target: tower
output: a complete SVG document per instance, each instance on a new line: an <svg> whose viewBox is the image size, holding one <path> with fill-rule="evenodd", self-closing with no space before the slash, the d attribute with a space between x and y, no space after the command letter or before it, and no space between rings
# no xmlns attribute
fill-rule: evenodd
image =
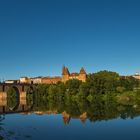
<svg viewBox="0 0 140 140"><path fill-rule="evenodd" d="M82 67L79 74L79 80L81 80L83 82L87 81L86 80L86 72L84 68Z"/></svg>
<svg viewBox="0 0 140 140"><path fill-rule="evenodd" d="M62 68L62 82L67 82L65 81L69 80L70 73L69 72L68 68L64 66Z"/></svg>

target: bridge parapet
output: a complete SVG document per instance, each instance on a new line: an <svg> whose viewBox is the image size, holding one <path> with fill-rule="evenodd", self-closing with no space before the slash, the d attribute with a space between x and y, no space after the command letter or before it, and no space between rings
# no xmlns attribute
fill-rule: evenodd
<svg viewBox="0 0 140 140"><path fill-rule="evenodd" d="M31 84L14 84L16 83L10 84L4 83L0 83L0 91L7 92L9 88L13 87L14 88L18 89L19 92L26 92L30 89L32 89L33 85Z"/></svg>

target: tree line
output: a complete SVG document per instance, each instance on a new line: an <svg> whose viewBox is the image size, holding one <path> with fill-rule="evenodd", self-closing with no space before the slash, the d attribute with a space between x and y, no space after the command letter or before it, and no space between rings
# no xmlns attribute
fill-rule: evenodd
<svg viewBox="0 0 140 140"><path fill-rule="evenodd" d="M40 100L43 101L49 100L56 101L56 100L59 101L72 99L73 100L82 100L87 99L85 100L93 101L94 97L96 97L102 95L108 95L110 96L115 94L116 95L122 94L128 92L134 92L134 89L138 89L139 87L140 83L139 80L132 77L126 76L121 76L117 73L115 72L105 71L101 71L99 72L87 75L86 82L83 82L76 79L72 79L65 82L67 83L59 82L56 84L47 85L43 84L40 84L34 87L34 89L32 92L36 101L40 102ZM138 90L136 91L139 92Z"/></svg>

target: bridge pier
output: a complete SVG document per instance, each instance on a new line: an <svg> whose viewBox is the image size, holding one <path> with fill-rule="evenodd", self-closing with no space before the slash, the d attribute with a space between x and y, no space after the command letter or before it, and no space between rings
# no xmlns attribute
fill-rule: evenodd
<svg viewBox="0 0 140 140"><path fill-rule="evenodd" d="M19 94L19 106L20 110L24 111L25 109L26 103L27 105L26 98L26 94L28 94L24 91L21 91Z"/></svg>
<svg viewBox="0 0 140 140"><path fill-rule="evenodd" d="M0 106L6 106L7 104L7 93L5 92L0 92Z"/></svg>
<svg viewBox="0 0 140 140"><path fill-rule="evenodd" d="M19 94L20 98L19 100L20 100L19 104L22 105L26 105L26 94L28 93L24 92L20 92Z"/></svg>
<svg viewBox="0 0 140 140"><path fill-rule="evenodd" d="M0 93L0 112L5 113L5 111L7 104L7 93L2 91Z"/></svg>

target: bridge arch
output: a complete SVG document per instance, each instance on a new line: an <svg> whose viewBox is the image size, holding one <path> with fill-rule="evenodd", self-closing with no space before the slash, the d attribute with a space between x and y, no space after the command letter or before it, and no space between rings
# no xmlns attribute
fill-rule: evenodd
<svg viewBox="0 0 140 140"><path fill-rule="evenodd" d="M17 84L13 83L15 84L0 83L0 104L1 102L0 107L0 112L16 112L28 110L31 110L33 106L34 102L34 92L33 95L33 100L32 104L28 105L27 102L27 95L28 91L33 91L34 87L34 85L30 84ZM16 100L17 104L14 107L10 108L9 107L7 103L7 98L8 100L7 95L8 95L7 93L10 88L13 88L16 92Z"/></svg>
<svg viewBox="0 0 140 140"><path fill-rule="evenodd" d="M13 111L14 111L19 107L20 103L20 91L18 87L14 86L9 86L7 90L7 104L10 110ZM12 91L9 90L12 89L10 90L14 89L13 94ZM15 90L15 94L14 92Z"/></svg>

